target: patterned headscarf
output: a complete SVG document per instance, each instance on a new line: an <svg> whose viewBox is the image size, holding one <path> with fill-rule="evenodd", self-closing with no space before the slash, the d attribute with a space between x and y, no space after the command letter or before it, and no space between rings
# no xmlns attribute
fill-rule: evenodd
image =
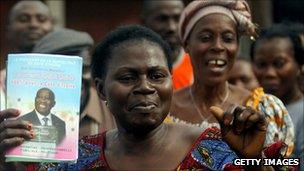
<svg viewBox="0 0 304 171"><path fill-rule="evenodd" d="M246 34L250 36L257 36L255 31L256 27L252 22L251 13L248 3L244 0L195 0L188 5L184 10L181 15L179 26L179 35L183 44L187 39L191 31L195 25L199 20L205 16L210 15L208 14L218 13L226 15L230 18L237 24L239 34Z"/></svg>

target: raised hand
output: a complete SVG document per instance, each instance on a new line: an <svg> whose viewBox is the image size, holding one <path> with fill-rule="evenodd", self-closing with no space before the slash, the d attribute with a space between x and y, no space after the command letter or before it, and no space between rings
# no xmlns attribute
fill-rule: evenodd
<svg viewBox="0 0 304 171"><path fill-rule="evenodd" d="M216 117L219 122L221 126L221 130L223 138L230 146L233 149L242 157L251 158L256 158L260 157L265 139L266 135L267 126L267 122L265 117L263 114L256 111L250 108L246 107L238 107L231 105L225 113L221 108L214 106L210 107L211 113Z"/></svg>

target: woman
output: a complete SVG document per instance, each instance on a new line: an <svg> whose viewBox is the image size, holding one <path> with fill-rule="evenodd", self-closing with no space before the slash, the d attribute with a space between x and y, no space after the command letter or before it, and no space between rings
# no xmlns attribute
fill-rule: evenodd
<svg viewBox="0 0 304 171"><path fill-rule="evenodd" d="M290 30L290 25L281 24L277 24L265 30L260 36L252 47L253 67L258 80L267 93L273 94L281 99L286 106L295 126L296 137L295 144L294 157L302 157L302 161L304 158L304 141L303 128L304 116L303 118L304 111L303 107L304 103L304 97L297 83L297 78L300 73L300 66L304 64L303 48L299 36Z"/></svg>
<svg viewBox="0 0 304 171"><path fill-rule="evenodd" d="M236 59L232 69L231 70L229 75L228 80L229 83L238 87L244 88L251 91L259 87L258 81L257 80L254 74L252 67L252 63L245 58L244 57L240 57Z"/></svg>
<svg viewBox="0 0 304 171"><path fill-rule="evenodd" d="M181 16L180 25L180 35L185 51L190 55L194 73L194 83L190 86L174 93L172 106L170 111L171 116L167 118L167 122L179 122L188 123L205 128L219 125L216 119L209 111L210 106L217 105L225 109L231 104L236 104L250 107L266 114L269 122L265 145L269 145L279 140L284 141L288 146L287 155L291 153L293 146L293 140L294 136L293 129L293 125L287 111L281 101L275 97L271 95L264 94L262 89L255 89L252 93L232 85L228 84L227 80L232 67L234 63L239 44L239 37L244 34L255 36L255 27L251 20L251 16L248 4L244 1L233 1L211 0L209 1L194 1L187 6Z"/></svg>
<svg viewBox="0 0 304 171"><path fill-rule="evenodd" d="M62 163L58 165L46 164L35 165L31 164L25 165L29 171L37 168L55 170L88 170L92 169L105 170L170 170L203 169L221 170L226 169L236 169L231 163L238 155L243 157L256 158L261 157L262 143L264 141L267 123L263 114L248 109L240 108L232 108L224 114L220 108L214 106L210 109L222 125L222 131L225 139L234 151L220 138L219 130L215 128L208 129L202 133L198 127L193 127L181 124L164 124L163 122L169 112L172 94L172 85L170 71L171 63L167 61L170 51L167 44L154 32L141 26L126 26L118 29L108 34L103 42L97 46L93 55L92 68L92 73L100 98L105 101L117 121L117 129L82 139L79 144L80 148L78 162L74 164ZM20 144L26 139L30 139L31 125L17 120L2 120L6 118L12 118L18 116L18 110L9 109L0 112L1 125L0 130L0 153L2 157L2 169L6 169L3 160L3 153L12 147ZM248 123L247 127L242 126L243 121Z"/></svg>

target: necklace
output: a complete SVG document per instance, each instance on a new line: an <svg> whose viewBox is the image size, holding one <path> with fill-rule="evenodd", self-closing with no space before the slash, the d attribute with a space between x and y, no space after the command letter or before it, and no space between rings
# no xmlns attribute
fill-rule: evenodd
<svg viewBox="0 0 304 171"><path fill-rule="evenodd" d="M204 122L206 122L210 119L211 115L210 115L206 118L204 117L195 101L193 95L191 86L190 85L189 91L191 98L192 104L194 105L195 109L199 114L203 121ZM226 102L229 96L229 89L227 81L226 83L226 94L220 105L221 106Z"/></svg>

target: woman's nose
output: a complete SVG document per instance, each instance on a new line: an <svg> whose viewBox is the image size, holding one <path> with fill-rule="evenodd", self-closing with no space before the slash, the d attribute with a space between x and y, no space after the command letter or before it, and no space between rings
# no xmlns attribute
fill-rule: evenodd
<svg viewBox="0 0 304 171"><path fill-rule="evenodd" d="M39 26L39 22L37 18L33 17L32 17L29 24L31 28L38 28Z"/></svg>
<svg viewBox="0 0 304 171"><path fill-rule="evenodd" d="M219 51L223 51L224 49L223 43L221 39L219 38L215 38L213 42L212 49L213 50L217 52Z"/></svg>
<svg viewBox="0 0 304 171"><path fill-rule="evenodd" d="M264 73L266 78L273 78L277 76L277 73L275 68L271 66L268 66L265 71L265 73Z"/></svg>
<svg viewBox="0 0 304 171"><path fill-rule="evenodd" d="M150 94L154 94L156 92L155 88L154 88L149 80L145 75L138 83L138 84L133 93L134 94L145 94L143 95Z"/></svg>

